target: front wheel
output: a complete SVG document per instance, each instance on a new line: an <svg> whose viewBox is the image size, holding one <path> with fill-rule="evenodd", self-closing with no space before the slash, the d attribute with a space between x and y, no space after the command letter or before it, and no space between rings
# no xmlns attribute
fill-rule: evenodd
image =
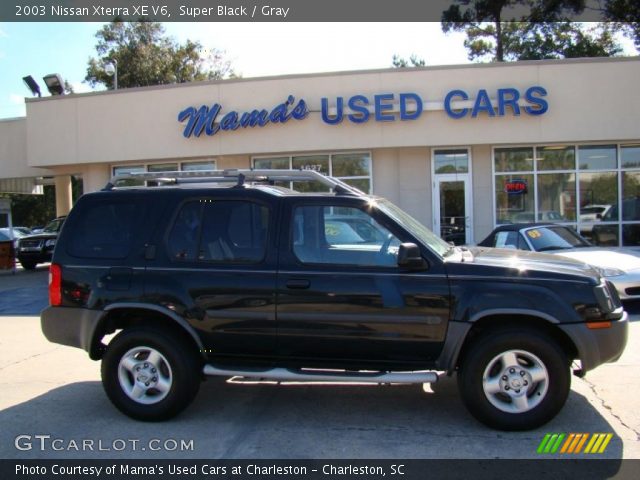
<svg viewBox="0 0 640 480"><path fill-rule="evenodd" d="M537 428L550 420L560 411L567 399L570 387L570 375L569 364L566 354L554 340L543 333L532 329L509 329L485 334L474 342L462 362L458 376L458 386L464 403L475 418L493 428L511 431Z"/></svg>
<svg viewBox="0 0 640 480"><path fill-rule="evenodd" d="M17 259L21 262L20 263L25 270L33 270L36 268L37 264L36 262L24 260L24 261L19 258Z"/></svg>
<svg viewBox="0 0 640 480"><path fill-rule="evenodd" d="M163 330L145 327L132 327L121 332L110 342L103 358L101 369L103 386L108 397L119 410L133 418L145 421L157 421L169 419L184 410L191 402L199 390L201 363L195 349L183 339Z"/></svg>

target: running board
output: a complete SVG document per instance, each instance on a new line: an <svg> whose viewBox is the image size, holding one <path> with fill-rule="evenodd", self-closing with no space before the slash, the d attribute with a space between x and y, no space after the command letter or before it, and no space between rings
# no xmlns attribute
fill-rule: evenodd
<svg viewBox="0 0 640 480"><path fill-rule="evenodd" d="M208 364L204 366L203 374L210 376L244 377L246 378L283 381L298 381L347 382L414 384L427 383L435 383L438 379L438 374L430 371L401 372L339 371L313 370L297 370L281 368L276 368L265 370L260 370L224 368Z"/></svg>

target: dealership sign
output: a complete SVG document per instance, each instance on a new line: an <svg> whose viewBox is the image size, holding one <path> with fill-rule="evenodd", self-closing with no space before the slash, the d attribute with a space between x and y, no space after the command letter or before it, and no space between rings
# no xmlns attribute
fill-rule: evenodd
<svg viewBox="0 0 640 480"><path fill-rule="evenodd" d="M320 107L321 119L325 124L336 125L346 121L357 124L373 121L379 122L408 121L419 119L426 110L443 110L451 119L475 118L482 114L492 117L518 116L522 114L537 116L548 112L547 90L540 86L532 86L523 91L513 88L503 88L496 90L493 100L486 89L479 89L472 98L468 91L457 89L449 91L442 102L436 102L436 107L431 103L425 102L417 93L409 92L396 94L384 93L370 96L356 95L349 97L321 98ZM191 106L184 109L178 115L178 121L184 124L183 137L200 137L202 132L211 137L219 132L258 127L263 127L271 123L277 124L304 120L310 112L307 102L289 95L285 101L268 109L256 109L244 112L233 110L224 112L222 104L203 105L198 108Z"/></svg>

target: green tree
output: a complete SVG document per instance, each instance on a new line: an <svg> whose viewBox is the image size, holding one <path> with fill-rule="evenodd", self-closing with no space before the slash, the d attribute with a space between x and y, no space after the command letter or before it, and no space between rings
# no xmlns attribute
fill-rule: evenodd
<svg viewBox="0 0 640 480"><path fill-rule="evenodd" d="M640 2L637 0L607 0L604 10L605 18L613 22L616 27L624 32L628 37L633 39L637 50L640 50Z"/></svg>
<svg viewBox="0 0 640 480"><path fill-rule="evenodd" d="M518 41L519 32L514 30L512 22L516 22L522 26L528 23L533 24L543 22L561 22L567 20L567 15L578 13L584 9L585 0L455 0L456 4L450 6L442 15L442 28L445 33L452 31L464 31L468 34L464 44L469 51L469 59L475 59L491 53L493 61L504 61L511 58L509 47Z"/></svg>
<svg viewBox="0 0 640 480"><path fill-rule="evenodd" d="M114 21L101 28L96 34L98 41L96 45L97 58L90 58L85 79L92 87L102 83L109 89L113 88L114 77L107 74L104 65L114 60L117 62L118 88L126 88L153 85L190 82L191 81L220 79L230 76L235 76L230 62L224 58L224 52L214 48L205 48L199 43L188 40L182 44L169 37L160 23L143 21L131 22Z"/></svg>
<svg viewBox="0 0 640 480"><path fill-rule="evenodd" d="M426 63L424 59L418 57L414 54L411 55L408 60L394 53L392 60L392 66L396 68L421 67L426 66Z"/></svg>

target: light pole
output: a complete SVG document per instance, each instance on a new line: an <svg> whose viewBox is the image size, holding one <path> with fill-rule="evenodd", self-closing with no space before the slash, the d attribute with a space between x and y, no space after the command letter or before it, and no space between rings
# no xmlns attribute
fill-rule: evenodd
<svg viewBox="0 0 640 480"><path fill-rule="evenodd" d="M114 76L114 90L118 90L118 78L117 61L116 59L112 59L109 63L106 64L104 68L105 72L108 76Z"/></svg>

